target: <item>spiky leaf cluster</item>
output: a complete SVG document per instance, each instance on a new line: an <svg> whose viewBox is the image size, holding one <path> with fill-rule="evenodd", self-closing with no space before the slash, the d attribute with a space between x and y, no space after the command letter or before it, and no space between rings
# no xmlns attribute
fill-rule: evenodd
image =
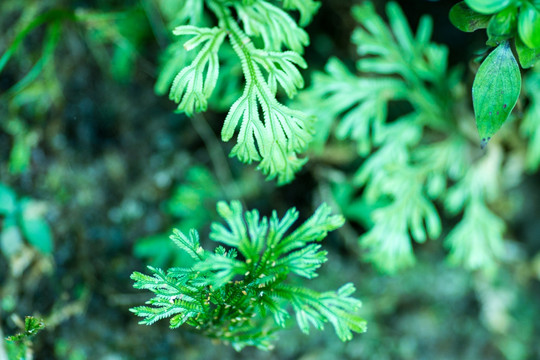
<svg viewBox="0 0 540 360"><path fill-rule="evenodd" d="M299 69L307 66L301 55L309 42L309 36L285 10L299 10L301 26L307 25L320 4L312 0L286 0L275 3L267 0L232 1L210 0L191 0L178 10L179 16L171 22L177 25L174 30L184 48L174 44L158 82L157 90L161 93L176 71L169 97L178 104L178 110L190 116L195 112L206 111L215 89L225 83L238 83L237 79L228 79L243 76L243 91L232 90L238 97L228 105L230 109L225 119L221 135L223 141L229 141L237 132L237 142L230 155L246 163L259 162L258 168L271 179L277 177L279 183L289 182L307 160L296 157L305 149L313 136L312 119L300 111L292 109L277 100L280 87L288 97L292 97L305 85ZM220 66L224 63L240 64L240 74L236 75L236 71L229 71L224 82L219 82ZM201 11L204 3L218 23L209 22ZM188 17L190 7L200 10Z"/></svg>
<svg viewBox="0 0 540 360"><path fill-rule="evenodd" d="M321 142L326 142L331 133L340 140L352 139L356 142L359 155L365 159L352 181L338 183L340 187L352 187L343 206L345 214L364 221L369 227L369 231L360 237L360 243L367 252L367 256L377 267L390 272L412 265L415 261L411 241L421 243L429 239L438 239L442 233L442 223L437 204L451 216L462 216L455 227L450 229L445 243L450 250L450 260L473 269L489 267L502 256L504 221L489 206L500 200L504 187L498 180L504 170L502 146L495 142L483 157L470 125L472 114L455 106L464 96L458 71L447 67L447 48L431 42L432 21L427 15L420 19L416 35L411 29L398 5L391 2L387 4L388 26L376 12L372 4L367 2L352 11L360 26L352 36L361 57L356 64L360 75L353 74L337 59L329 60L325 73L316 74L312 87L301 96L311 104L315 104L314 112L320 116ZM351 196L362 188L361 196Z"/></svg>
<svg viewBox="0 0 540 360"><path fill-rule="evenodd" d="M365 322L357 313L361 303L350 295L355 291L353 284L346 284L336 291L317 292L289 280L292 275L310 279L317 276L316 270L326 261L327 252L318 243L331 231L341 226L344 220L340 215L331 215L329 206L323 205L317 209L313 216L293 231L288 233L289 229L298 218L298 212L291 208L281 220L275 211L270 218L261 217L256 210L244 212L239 201L228 203L220 202L216 208L227 224L212 223L210 239L222 244L212 252L201 248L197 231L193 230L187 235L175 229L170 239L193 260L189 266L171 268L166 271L151 267L151 276L136 272L131 275L136 288L149 290L155 294L144 306L134 307L131 311L144 318L140 323L151 324L161 319L170 318L171 329L185 324L193 327L204 335L230 343L238 350L250 345L265 349L271 348L277 328L285 326L290 316L290 306L294 312L297 323L303 332L308 333L311 325L320 330L330 321L341 341L350 340L353 332L363 332L366 328Z"/></svg>

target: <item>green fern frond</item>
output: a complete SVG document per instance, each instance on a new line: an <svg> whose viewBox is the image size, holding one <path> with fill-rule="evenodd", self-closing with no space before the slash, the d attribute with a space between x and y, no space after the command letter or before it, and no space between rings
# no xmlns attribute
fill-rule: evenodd
<svg viewBox="0 0 540 360"><path fill-rule="evenodd" d="M217 53L227 33L223 30L218 28L200 28L188 25L177 27L174 31L174 35L193 35L193 38L184 43L184 48L188 51L204 44L202 48L191 64L183 69L175 78L172 85L170 93L170 99L178 103L178 111L184 111L189 117L195 111L205 111L207 107L207 101L215 87L217 81L219 70L219 61ZM206 72L206 76L202 75Z"/></svg>
<svg viewBox="0 0 540 360"><path fill-rule="evenodd" d="M173 27L186 24L195 25L200 24L203 18L204 0L185 0L181 1L162 1L158 2L162 13Z"/></svg>
<svg viewBox="0 0 540 360"><path fill-rule="evenodd" d="M367 328L364 320L357 316L349 316L350 312L356 312L361 305L361 302L349 296L355 291L354 285L348 283L343 286L336 292L331 291L329 292L319 293L308 289L285 285L280 285L274 290L273 294L290 302L295 310L297 323L302 331L308 335L311 324L318 330L323 330L325 322L330 322L334 327L337 335L343 341L347 341L352 339L352 331L357 332L365 332Z"/></svg>
<svg viewBox="0 0 540 360"><path fill-rule="evenodd" d="M287 13L269 2L262 0L256 0L248 5L239 3L234 6L242 23L246 35L262 38L264 45L264 49L268 51L281 51L283 46L298 53L302 53L304 47L309 44L309 36Z"/></svg>
<svg viewBox="0 0 540 360"><path fill-rule="evenodd" d="M505 225L503 221L489 210L482 201L473 200L466 206L462 220L456 225L448 235L445 241L450 250L449 260L454 263L460 264L470 269L489 269L495 265L495 260L502 257L504 253L504 241L503 234L505 229Z"/></svg>
<svg viewBox="0 0 540 360"><path fill-rule="evenodd" d="M312 18L319 8L321 4L320 2L313 0L283 0L283 7L286 9L292 9L300 11L300 19L299 23L302 27L307 25L311 22Z"/></svg>
<svg viewBox="0 0 540 360"><path fill-rule="evenodd" d="M137 315L143 317L142 324L152 324L161 319L169 318L171 329L186 324L194 327L207 336L231 343L236 350L251 345L266 349L270 348L276 327L284 327L290 315L288 309L289 302L296 314L296 318L302 331L307 332L309 322L321 330L326 322L332 323L338 336L344 341L352 338L352 332L365 332L365 321L357 315L361 302L351 296L355 288L349 283L337 291L321 293L287 283L288 276L294 274L308 278L317 277L316 271L326 260L327 251L321 250L321 245L312 242L322 240L328 233L344 224L342 216L332 215L329 207L323 204L311 218L289 235L285 235L298 217L297 211L291 208L281 220L274 211L271 218L261 217L256 210L244 212L240 202L234 201L229 204L224 202L218 203L218 213L226 220L226 225L213 223L210 238L229 247L218 246L213 253L200 248L197 232L193 229L189 237L176 230L170 238L196 262L190 267L165 270L148 267L154 275L150 276L136 272L132 274L135 288L150 290L155 296L144 305L130 309Z"/></svg>
<svg viewBox="0 0 540 360"><path fill-rule="evenodd" d="M331 132L339 140L351 139L356 142L359 155L365 158L351 184L350 194L361 192L359 199L349 196L347 201L357 204L362 203L364 223L370 228L360 239L361 246L367 250L367 258L383 271L394 272L415 263L412 241L420 243L439 238L442 233L441 216L434 202L440 201L452 216L460 215L464 217L450 233L446 243L450 248L452 261L474 269L491 265L500 258L504 227L500 218L489 210L489 205L499 199L503 185L496 180L503 165L500 146L494 144L485 157L479 159L477 146L470 143L468 128L461 123L462 114L456 114L454 103L461 96L458 71L447 67L447 48L431 42L432 20L428 17L422 17L414 34L398 4L391 2L387 4L388 24L377 14L372 2L365 2L352 10L360 26L352 36L361 57L356 64L360 74L354 76L338 59L331 59L326 66L326 74L315 74L312 87L301 95L301 100L315 105L313 112L319 116L318 146L329 140ZM466 246L466 231L472 222L472 218L486 226L492 225L490 242L479 235L474 247ZM397 109L388 111L397 102L409 104L410 110Z"/></svg>
<svg viewBox="0 0 540 360"><path fill-rule="evenodd" d="M195 112L205 111L218 80L220 58L219 49L226 36L242 68L242 73L245 83L241 96L233 102L225 119L222 131L222 141L229 141L238 129L237 142L230 153L244 163L260 162L258 167L269 179L276 178L280 184L291 181L307 160L298 158L298 154L304 151L311 140L313 132L313 118L301 112L290 108L277 100L278 84L289 98L305 85L298 68L306 68L306 63L300 54L310 41L308 35L285 10L265 0L223 2L212 0L204 2L219 21L215 28L201 27L201 23L182 24L175 29L174 34L193 36L183 46L186 52L198 47L202 47L190 63L186 63L188 56L181 54L178 61L169 60L160 77L158 89L162 89L174 68L179 71L172 84L170 98L178 103L178 111L191 115ZM285 9L300 10L302 23L307 23L318 6L314 1L287 1L283 4ZM177 54L179 47L175 47L171 52ZM189 20L184 16L184 22Z"/></svg>
<svg viewBox="0 0 540 360"><path fill-rule="evenodd" d="M199 244L199 236L197 232L192 230L189 234L189 237L187 237L181 232L174 228L173 233L170 238L173 242L185 252L191 256L195 260L202 260L204 251Z"/></svg>

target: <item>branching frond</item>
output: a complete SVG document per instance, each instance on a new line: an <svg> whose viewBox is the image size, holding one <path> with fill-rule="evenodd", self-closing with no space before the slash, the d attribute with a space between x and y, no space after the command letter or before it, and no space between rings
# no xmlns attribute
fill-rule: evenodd
<svg viewBox="0 0 540 360"><path fill-rule="evenodd" d="M219 62L217 53L226 34L224 30L217 28L201 28L186 25L178 27L174 30L174 35L192 35L193 37L183 45L187 52L204 44L202 48L191 64L183 69L175 78L171 87L170 98L179 104L178 110L183 111L190 116L195 111L205 111L207 107L207 101L215 87L217 81L219 70ZM206 72L206 76L202 75Z"/></svg>
<svg viewBox="0 0 540 360"><path fill-rule="evenodd" d="M288 14L269 2L262 0L255 0L248 5L241 3L235 4L235 8L241 21L242 21L246 35L262 38L264 45L264 49L268 51L281 51L283 46L298 53L302 53L304 47L308 45L309 41L309 37L305 31L300 27L296 23Z"/></svg>
<svg viewBox="0 0 540 360"><path fill-rule="evenodd" d="M229 342L238 350L251 344L268 350L277 327L284 327L290 315L287 307L291 305L302 331L307 332L309 322L321 330L326 322L332 323L338 336L344 341L352 339L352 332L365 332L365 321L357 315L361 302L351 296L355 288L349 283L337 291L320 293L304 287L288 285L287 276L294 274L308 278L317 277L316 271L326 260L327 251L321 250L321 245L312 242L322 240L330 232L343 224L342 216L332 215L329 207L323 204L311 218L289 235L285 235L299 215L293 208L280 220L275 211L270 220L260 216L257 210L244 212L239 201L218 203L218 212L225 220L228 226L213 223L210 238L229 247L218 246L213 253L200 248L197 232L193 229L188 237L176 229L171 238L180 248L194 259L195 263L190 268L172 268L167 271L150 267L151 276L136 272L132 274L135 288L151 291L155 296L144 305L130 309L137 315L143 317L142 324L150 324L169 317L171 329L186 324L194 327L207 336ZM275 326L268 322L267 318L273 319Z"/></svg>
<svg viewBox="0 0 540 360"><path fill-rule="evenodd" d="M351 139L356 142L359 155L364 158L348 193L361 193L360 199L348 198L350 202L364 204L363 224L371 227L360 239L361 246L367 250L367 258L384 271L394 272L415 262L411 241L422 243L429 239L438 239L442 233L442 222L435 202L440 201L452 216L463 214L463 219L451 232L446 242L451 249L450 259L471 268L479 268L494 263L501 254L504 227L501 221L488 207L502 192L502 184L497 181L503 164L500 145L495 144L482 159L476 144L471 144L468 129L462 123L462 111L457 115L454 103L461 96L458 71L447 68L447 48L431 42L432 20L428 17L422 17L415 35L398 5L392 2L387 5L388 24L377 14L371 1L353 9L353 14L360 26L353 35L353 41L358 47L360 58L357 63L358 75L353 75L339 60L331 59L326 66L326 73L314 75L312 88L302 94L301 99L312 104L313 112L319 116L317 146L331 139L330 133L340 140ZM468 227L476 216L476 222L491 226L489 242L477 234L478 241L472 246L465 246ZM523 130L534 136L533 126L525 123Z"/></svg>
<svg viewBox="0 0 540 360"><path fill-rule="evenodd" d="M311 22L312 18L319 8L321 4L320 2L313 0L283 0L283 7L286 9L292 9L300 11L300 23L299 21L300 26L306 26Z"/></svg>
<svg viewBox="0 0 540 360"><path fill-rule="evenodd" d="M454 263L460 264L469 269L488 269L495 265L497 259L502 257L504 250L504 240L503 235L505 228L504 222L487 208L484 203L475 199L466 206L462 220L454 227L447 237L445 243L450 249L449 260Z"/></svg>
<svg viewBox="0 0 540 360"><path fill-rule="evenodd" d="M278 101L278 84L289 98L305 85L299 69L307 66L301 54L310 41L308 35L285 10L265 0L236 1L228 2L209 0L205 2L219 22L214 28L202 27L200 23L183 24L175 28L174 34L193 36L182 45L186 53L196 48L198 52L189 65L186 54L178 55L179 60L170 60L164 68L157 89L161 90L174 69L178 72L171 87L170 98L178 103L178 110L188 115L208 109L208 101L218 82L220 58L226 53L217 53L226 36L236 56L235 62L241 64L244 86L241 96L233 102L225 119L222 131L222 141L229 141L238 129L237 142L230 153L244 163L260 162L258 167L269 179L277 178L279 184L291 181L307 159L298 159L298 154L305 150L314 133L313 118ZM306 25L318 7L317 2L296 0L283 2L284 9L294 9L300 11L301 23ZM177 54L180 48L175 45L170 54ZM238 83L236 79L228 82ZM188 18L184 16L185 23Z"/></svg>
<svg viewBox="0 0 540 360"><path fill-rule="evenodd" d="M317 329L322 330L326 322L330 322L334 327L337 335L343 341L352 340L352 332L365 332L367 328L366 323L363 319L355 315L350 316L351 310L353 313L361 306L361 302L349 296L355 291L354 286L349 283L342 286L337 292L329 292L319 293L308 289L285 285L280 285L274 290L273 295L286 300L291 303L296 313L296 319L299 326L302 331L307 334L311 325Z"/></svg>

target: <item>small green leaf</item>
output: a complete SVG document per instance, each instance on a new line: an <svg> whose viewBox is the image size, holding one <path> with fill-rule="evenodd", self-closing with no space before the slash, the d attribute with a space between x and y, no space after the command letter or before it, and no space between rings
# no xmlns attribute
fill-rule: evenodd
<svg viewBox="0 0 540 360"><path fill-rule="evenodd" d="M24 331L12 336L7 337L6 340L13 342L23 341L28 338L37 334L41 330L45 328L44 320L30 316L25 316L25 326Z"/></svg>
<svg viewBox="0 0 540 360"><path fill-rule="evenodd" d="M6 215L10 214L15 211L16 205L16 196L14 191L8 187L0 183L0 215Z"/></svg>
<svg viewBox="0 0 540 360"><path fill-rule="evenodd" d="M495 46L500 42L507 39L511 38L514 34L517 22L517 8L513 6L510 6L505 9L493 16L492 16L487 28L487 33L490 40L488 45Z"/></svg>
<svg viewBox="0 0 540 360"><path fill-rule="evenodd" d="M524 44L528 46L531 49L540 48L540 12L532 5L526 2L522 6L519 16L518 25L518 29L519 35Z"/></svg>
<svg viewBox="0 0 540 360"><path fill-rule="evenodd" d="M39 250L41 253L48 254L52 252L53 246L51 231L48 225L45 220L41 219L32 219L34 220L23 221L23 231L28 242Z"/></svg>
<svg viewBox="0 0 540 360"><path fill-rule="evenodd" d="M508 42L504 42L497 47L484 61L480 67L474 81L472 90L473 100L473 105L475 113L477 126L481 140L481 147L485 147L490 139L498 130L506 120L514 107L520 94L521 86L521 77L519 67L512 53Z"/></svg>
<svg viewBox="0 0 540 360"><path fill-rule="evenodd" d="M477 12L484 14L492 14L500 11L509 5L513 0L465 0L465 3L472 9Z"/></svg>
<svg viewBox="0 0 540 360"><path fill-rule="evenodd" d="M4 225L0 234L0 252L4 254L5 256L10 257L14 255L21 250L23 243L22 236L18 227L13 224L4 224Z"/></svg>
<svg viewBox="0 0 540 360"><path fill-rule="evenodd" d="M23 200L21 203L21 219L20 217L22 231L27 241L42 253L47 254L51 253L53 248L52 234L49 226L43 218L43 214L46 209L42 203L28 200Z"/></svg>
<svg viewBox="0 0 540 360"><path fill-rule="evenodd" d="M515 41L516 50L521 67L525 69L534 66L540 59L540 48L531 49L524 44L518 36Z"/></svg>
<svg viewBox="0 0 540 360"><path fill-rule="evenodd" d="M478 13L469 8L463 0L462 2L455 4L451 9L449 14L449 18L452 24L457 28L462 31L467 32L472 32L478 29L487 28L491 16Z"/></svg>

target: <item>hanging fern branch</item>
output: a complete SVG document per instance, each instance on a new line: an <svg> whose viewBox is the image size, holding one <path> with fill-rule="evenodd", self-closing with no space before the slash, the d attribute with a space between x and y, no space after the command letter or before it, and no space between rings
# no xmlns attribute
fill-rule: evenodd
<svg viewBox="0 0 540 360"><path fill-rule="evenodd" d="M218 27L204 28L192 24L175 27L174 35L193 37L183 44L185 51L199 50L197 55L189 65L187 56L183 61L184 65L174 79L169 98L178 103L178 110L189 115L206 110L219 76L219 59L218 54L225 35L240 63L245 83L241 96L232 104L224 123L221 136L223 141L229 141L238 129L237 142L230 155L245 163L260 162L258 168L270 179L277 177L278 183L285 183L290 181L307 160L298 158L298 154L304 151L311 140L313 132L312 118L301 112L290 108L277 100L278 84L289 98L305 85L298 68L308 67L301 55L309 40L307 33L282 9L265 0L225 2L214 0L207 0L206 4L218 19ZM302 24L306 25L319 6L315 1L283 1L285 9L296 9L300 11ZM260 40L264 48L258 48L255 44ZM238 20L231 12L232 7L238 15ZM166 68L169 75L171 68Z"/></svg>
<svg viewBox="0 0 540 360"><path fill-rule="evenodd" d="M212 252L205 250L200 246L198 233L193 229L187 236L176 229L170 239L194 260L189 267L173 268L166 271L150 267L151 276L135 272L132 276L136 288L150 290L155 295L146 305L131 309L135 314L144 318L141 323L150 325L159 320L170 317L170 328L176 328L184 324L194 327L204 335L230 343L237 351L246 346L256 346L263 349L270 349L277 329L285 326L290 316L288 306L292 306L299 327L305 333L309 332L310 324L321 330L328 321L333 325L339 338L343 341L350 340L353 332L365 332L367 323L357 314L361 302L351 296L355 289L350 282L337 290L320 293L301 286L289 283L288 278L293 274L309 279L317 276L316 270L327 260L326 253L318 243L331 231L341 226L344 220L341 216L331 215L329 207L323 204L311 218L287 236L288 230L299 217L295 209L290 209L281 220L274 211L271 218L261 217L255 209L244 213L240 202L234 201L229 204L222 202L218 203L218 212L228 224L213 223L210 238L228 247L219 246Z"/></svg>

